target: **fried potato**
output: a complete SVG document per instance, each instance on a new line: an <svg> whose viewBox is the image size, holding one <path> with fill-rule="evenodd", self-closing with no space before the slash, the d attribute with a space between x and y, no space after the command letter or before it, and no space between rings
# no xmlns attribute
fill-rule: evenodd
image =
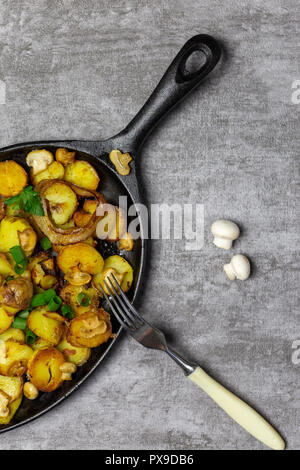
<svg viewBox="0 0 300 470"><path fill-rule="evenodd" d="M28 345L20 343L10 340L5 341L0 349L0 374L7 376L16 376L20 377L25 373L27 369L27 365L28 361L32 355L33 351Z"/></svg>
<svg viewBox="0 0 300 470"><path fill-rule="evenodd" d="M102 219L98 222L96 230L97 238L110 241L116 241L120 239L126 231L126 227L127 223L125 212L121 209L111 205L111 210L107 211Z"/></svg>
<svg viewBox="0 0 300 470"><path fill-rule="evenodd" d="M69 343L75 346L93 348L98 346L108 341L112 334L112 328L109 314L101 308L97 310L91 310L73 319L68 326L66 333L66 338Z"/></svg>
<svg viewBox="0 0 300 470"><path fill-rule="evenodd" d="M77 205L77 197L74 191L68 185L61 182L57 182L47 188L44 193L44 196L48 203L52 220L57 225L62 225L68 222L71 217L76 209Z"/></svg>
<svg viewBox="0 0 300 470"><path fill-rule="evenodd" d="M28 376L32 384L41 391L45 392L49 392L53 391L59 387L63 380L60 368L65 361L63 354L54 347L35 351L28 364Z"/></svg>
<svg viewBox="0 0 300 470"><path fill-rule="evenodd" d="M7 394L8 395L10 400L10 404L12 402L21 396L23 388L23 379L20 377L11 377L0 375L0 390Z"/></svg>
<svg viewBox="0 0 300 470"><path fill-rule="evenodd" d="M31 272L32 280L35 286L39 286L43 289L56 288L58 284L58 276L55 263L54 258L50 256L48 252L42 252L37 255L31 259L28 266Z"/></svg>
<svg viewBox="0 0 300 470"><path fill-rule="evenodd" d="M84 364L89 358L91 353L91 349L90 348L82 347L78 347L74 346L67 341L65 333L60 343L58 344L57 349L63 353L66 360L78 366L80 366Z"/></svg>
<svg viewBox="0 0 300 470"><path fill-rule="evenodd" d="M9 414L8 416L4 418L0 418L0 424L4 425L9 424L12 419L20 406L22 401L22 396L21 396L18 398L10 404L9 405Z"/></svg>
<svg viewBox="0 0 300 470"><path fill-rule="evenodd" d="M16 276L16 274L6 255L4 253L0 253L0 273L3 278L5 278L9 276Z"/></svg>
<svg viewBox="0 0 300 470"><path fill-rule="evenodd" d="M6 216L0 223L0 252L5 253L9 252L10 248L21 245L20 240L20 234L29 229L33 230L28 221L23 218ZM35 236L35 244L31 239L30 246L30 250L24 254L28 256L31 254L35 246L37 240Z"/></svg>
<svg viewBox="0 0 300 470"><path fill-rule="evenodd" d="M86 199L84 202L83 206L83 210L88 213L90 214L94 214L95 213L97 208L98 202L97 200L90 199Z"/></svg>
<svg viewBox="0 0 300 470"><path fill-rule="evenodd" d="M0 306L0 334L1 334L6 331L10 327L13 322L14 318L13 315L8 315L8 313L4 310L3 306Z"/></svg>
<svg viewBox="0 0 300 470"><path fill-rule="evenodd" d="M119 241L119 246L120 250L122 250L131 251L133 248L133 244L134 246L132 235L128 232L127 232L123 234Z"/></svg>
<svg viewBox="0 0 300 470"><path fill-rule="evenodd" d="M96 249L89 245L85 243L81 242L73 245L69 245L63 248L59 253L57 258L57 262L58 266L64 273L68 273L74 268L78 267L80 271L94 275L102 271L104 263L103 259Z"/></svg>
<svg viewBox="0 0 300 470"><path fill-rule="evenodd" d="M80 315L78 314L84 313L92 308L97 308L99 305L100 297L103 297L97 289L93 287L81 286L76 286L67 284L60 290L59 294L62 299L66 304L70 305L75 315ZM88 307L82 307L78 300L78 295L82 293L85 294L89 298L89 302L90 302Z"/></svg>
<svg viewBox="0 0 300 470"><path fill-rule="evenodd" d="M44 180L51 180L55 179L62 180L64 176L65 171L64 167L61 163L54 161L54 162L50 164L48 168L35 175L31 171L30 173L31 179L33 183L35 186L40 182Z"/></svg>
<svg viewBox="0 0 300 470"><path fill-rule="evenodd" d="M34 351L42 349L46 349L53 346L48 342L41 338L37 338L36 340L31 346Z"/></svg>
<svg viewBox="0 0 300 470"><path fill-rule="evenodd" d="M5 197L10 197L18 195L22 190L26 187L28 179L26 171L22 168L19 164L12 160L0 162L0 194Z"/></svg>
<svg viewBox="0 0 300 470"><path fill-rule="evenodd" d="M107 258L104 262L104 267L102 272L93 277L93 284L97 289L101 289L99 287L100 284L105 289L104 279L107 274L107 269L112 269L121 276L123 274L121 285L123 292L127 292L130 288L132 284L133 280L133 270L129 263L125 259L118 255L114 255Z"/></svg>
<svg viewBox="0 0 300 470"><path fill-rule="evenodd" d="M49 343L54 346L58 344L62 336L64 329L64 323L65 319L59 315L54 312L48 312L47 307L38 307L31 312L28 317L27 322L28 326L36 335ZM55 316L52 314L55 313Z"/></svg>
<svg viewBox="0 0 300 470"><path fill-rule="evenodd" d="M89 190L96 190L98 186L100 179L95 169L88 162L79 160L67 165L65 170L65 174L64 179L68 182Z"/></svg>
<svg viewBox="0 0 300 470"><path fill-rule="evenodd" d="M68 151L67 149L63 148L58 148L56 151L55 156L56 160L61 163L65 166L74 162L75 158L75 151Z"/></svg>
<svg viewBox="0 0 300 470"><path fill-rule="evenodd" d="M75 212L73 218L74 221L76 226L79 227L85 227L90 221L93 215L82 210Z"/></svg>
<svg viewBox="0 0 300 470"><path fill-rule="evenodd" d="M25 335L24 331L16 328L11 327L13 328L10 328L1 334L0 335L0 341L5 341L9 340L17 342L23 344L25 343Z"/></svg>

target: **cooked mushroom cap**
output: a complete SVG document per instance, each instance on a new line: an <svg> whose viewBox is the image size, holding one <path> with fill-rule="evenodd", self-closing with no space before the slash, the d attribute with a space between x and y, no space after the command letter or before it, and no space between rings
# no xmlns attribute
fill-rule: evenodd
<svg viewBox="0 0 300 470"><path fill-rule="evenodd" d="M3 304L12 307L22 310L27 308L30 304L33 294L33 287L31 282L23 277L19 277L8 282L1 289L0 293L3 300Z"/></svg>
<svg viewBox="0 0 300 470"><path fill-rule="evenodd" d="M32 174L35 175L42 171L46 170L48 167L53 161L53 157L52 153L47 150L43 149L39 150L34 150L28 153L26 160L27 165L31 167L32 169Z"/></svg>

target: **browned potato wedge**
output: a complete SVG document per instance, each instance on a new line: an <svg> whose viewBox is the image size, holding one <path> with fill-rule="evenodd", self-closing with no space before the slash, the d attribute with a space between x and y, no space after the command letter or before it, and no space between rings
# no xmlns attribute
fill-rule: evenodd
<svg viewBox="0 0 300 470"><path fill-rule="evenodd" d="M0 375L0 390L1 390L6 393L9 397L9 402L11 403L12 402L21 396L23 388L23 379L20 377L11 377Z"/></svg>
<svg viewBox="0 0 300 470"><path fill-rule="evenodd" d="M26 161L27 165L32 168L31 169L32 175L34 176L39 173L47 169L49 166L53 161L53 156L51 152L45 149L35 149L37 150L33 150L27 154Z"/></svg>
<svg viewBox="0 0 300 470"><path fill-rule="evenodd" d="M65 166L74 162L75 158L75 151L68 151L67 149L63 148L58 148L56 151L55 156L56 160L61 163Z"/></svg>
<svg viewBox="0 0 300 470"><path fill-rule="evenodd" d="M83 227L87 225L90 221L93 215L84 211L80 210L75 212L73 218L74 221L76 226L79 227Z"/></svg>
<svg viewBox="0 0 300 470"><path fill-rule="evenodd" d="M58 277L55 263L54 258L50 256L48 252L41 252L30 260L29 267L31 272L32 280L35 286L39 286L43 289L46 290L50 288L56 288L58 284Z"/></svg>
<svg viewBox="0 0 300 470"><path fill-rule="evenodd" d="M116 241L123 236L124 232L125 234L127 222L125 212L121 209L114 206L111 206L110 210L107 211L103 218L99 221L97 225L96 232L98 238L110 241ZM105 207L109 207L108 205Z"/></svg>
<svg viewBox="0 0 300 470"><path fill-rule="evenodd" d="M13 309L22 310L26 309L30 304L33 294L33 287L32 282L22 277L18 277L4 284L0 289L0 298L5 310L8 307L12 307Z"/></svg>
<svg viewBox="0 0 300 470"><path fill-rule="evenodd" d="M28 179L27 174L23 168L19 164L12 160L0 162L0 194L5 197L9 197L18 195L22 190L26 187Z"/></svg>
<svg viewBox="0 0 300 470"><path fill-rule="evenodd" d="M50 343L52 345L57 345L61 339L64 329L64 325L65 319L59 315L54 312L48 312L46 307L38 307L32 311L28 317L27 322L29 328L39 337Z"/></svg>
<svg viewBox="0 0 300 470"><path fill-rule="evenodd" d="M78 186L92 191L97 189L100 179L95 169L87 162L78 160L68 165L65 170L65 174L64 179L68 182L74 184Z"/></svg>
<svg viewBox="0 0 300 470"><path fill-rule="evenodd" d="M63 354L54 347L35 351L28 364L28 375L31 383L41 391L46 392L51 392L58 388L62 382L62 373L60 368L65 361Z"/></svg>
<svg viewBox="0 0 300 470"><path fill-rule="evenodd" d="M77 197L74 191L66 184L62 182L56 182L47 188L44 193L44 196L47 201L49 205L50 212L53 222L57 225L62 225L69 221L77 207Z"/></svg>
<svg viewBox="0 0 300 470"><path fill-rule="evenodd" d="M104 279L109 273L108 269L113 269L118 275L123 275L121 283L121 287L124 292L127 292L130 288L132 284L133 280L133 270L129 263L125 259L118 255L114 255L107 258L104 263L104 268L102 272L93 277L93 285L99 290L99 283L105 289Z"/></svg>
<svg viewBox="0 0 300 470"><path fill-rule="evenodd" d="M122 236L122 237L119 241L119 246L120 250L122 250L131 251L133 248L133 240L132 236L129 232L125 232Z"/></svg>
<svg viewBox="0 0 300 470"><path fill-rule="evenodd" d="M7 425L11 421L15 414L21 404L22 400L22 396L21 396L15 400L10 404L9 405L9 412L8 416L4 418L0 418L0 424L3 425Z"/></svg>
<svg viewBox="0 0 300 470"><path fill-rule="evenodd" d="M59 294L62 299L66 304L70 305L72 309L75 314L80 314L93 308L97 308L99 305L100 297L102 297L101 293L97 289L93 287L81 286L76 286L68 284L61 289ZM78 294L84 293L88 297L90 302L88 307L83 307L79 305L78 298Z"/></svg>
<svg viewBox="0 0 300 470"><path fill-rule="evenodd" d="M9 340L17 342L23 344L25 343L25 335L24 331L19 329L15 328L12 327L5 331L4 333L0 334L0 341L5 341Z"/></svg>
<svg viewBox="0 0 300 470"><path fill-rule="evenodd" d="M0 273L3 278L5 278L9 276L16 276L16 274L6 255L4 253L0 253Z"/></svg>
<svg viewBox="0 0 300 470"><path fill-rule="evenodd" d="M35 186L40 182L44 180L50 180L55 179L62 180L64 176L65 171L64 167L61 163L54 161L54 162L50 164L48 168L33 176L33 172L30 172L31 179L33 183Z"/></svg>
<svg viewBox="0 0 300 470"><path fill-rule="evenodd" d="M6 331L10 327L13 322L14 318L13 315L8 315L8 314L1 305L0 308L0 334Z"/></svg>
<svg viewBox="0 0 300 470"><path fill-rule="evenodd" d="M21 245L19 236L20 237L24 231L29 230L34 231L26 219L18 217L14 217L6 216L0 223L0 252L5 253L9 252L10 248ZM35 243L33 243L33 239L31 234L30 245L30 250L25 254L28 256L32 253L37 239L35 238Z"/></svg>
<svg viewBox="0 0 300 470"><path fill-rule="evenodd" d="M101 308L98 310L91 310L73 319L70 323L66 333L66 338L69 343L75 346L93 348L98 346L103 343L108 341L112 334L112 328L109 314Z"/></svg>
<svg viewBox="0 0 300 470"><path fill-rule="evenodd" d="M33 351L28 345L19 343L11 340L7 340L0 349L0 374L7 376L16 376L20 377L25 373L27 369L27 365L28 361L32 355Z"/></svg>
<svg viewBox="0 0 300 470"><path fill-rule="evenodd" d="M91 274L96 274L102 271L104 263L103 259L96 249L89 245L81 242L76 244L67 246L62 249L59 253L57 259L57 263L60 269L65 273L71 272L72 268L78 267L80 271Z"/></svg>
<svg viewBox="0 0 300 470"><path fill-rule="evenodd" d="M88 213L90 214L94 214L96 211L98 203L96 200L90 199L86 199L83 205L83 210Z"/></svg>
<svg viewBox="0 0 300 470"><path fill-rule="evenodd" d="M80 366L84 364L89 358L91 353L91 349L83 347L76 347L69 343L66 338L66 337L65 333L61 341L57 347L57 349L63 353L66 360L78 366Z"/></svg>

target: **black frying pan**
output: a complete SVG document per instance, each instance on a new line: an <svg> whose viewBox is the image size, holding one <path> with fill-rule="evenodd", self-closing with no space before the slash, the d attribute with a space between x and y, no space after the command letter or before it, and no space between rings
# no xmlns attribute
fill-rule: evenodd
<svg viewBox="0 0 300 470"><path fill-rule="evenodd" d="M197 35L190 39L182 48L169 67L158 85L146 103L125 129L117 135L105 141L56 141L34 142L19 144L0 149L0 161L13 159L26 168L25 159L27 153L33 149L44 148L54 152L57 147L64 147L77 152L77 158L91 163L97 170L100 176L101 191L110 203L118 204L118 195L124 195L128 197L128 206L142 202L139 193L135 162L145 139L163 116L194 89L215 67L221 57L221 49L215 39L207 35ZM121 330L120 326L116 322L112 324L117 336L109 342L93 350L90 360L77 370L72 381L66 382L57 390L51 393L40 394L39 398L33 401L24 399L19 409L10 424L5 426L0 426L0 432L4 432L28 422L49 410L73 392L91 373L100 363L115 342ZM139 291L145 266L145 241L143 237L135 242L133 251L126 254L128 260L134 268L135 276L131 292L131 300L135 299ZM109 152L113 149L119 149L124 152L128 152L133 156L133 160L130 164L132 170L128 176L120 176L108 158ZM117 248L115 244L104 243L101 247L104 258L111 254L117 253ZM140 233L143 234L143 226Z"/></svg>

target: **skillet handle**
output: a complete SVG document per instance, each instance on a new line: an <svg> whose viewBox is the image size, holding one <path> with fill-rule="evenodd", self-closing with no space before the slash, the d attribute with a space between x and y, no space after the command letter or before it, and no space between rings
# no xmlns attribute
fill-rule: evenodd
<svg viewBox="0 0 300 470"><path fill-rule="evenodd" d="M215 67L221 56L221 47L213 37L202 34L193 37L183 46L169 67L150 97L138 113L128 125L117 137L123 137L130 147L132 147L137 152L145 139L158 123L161 118L203 81L203 80ZM195 66L192 62L196 62Z"/></svg>

